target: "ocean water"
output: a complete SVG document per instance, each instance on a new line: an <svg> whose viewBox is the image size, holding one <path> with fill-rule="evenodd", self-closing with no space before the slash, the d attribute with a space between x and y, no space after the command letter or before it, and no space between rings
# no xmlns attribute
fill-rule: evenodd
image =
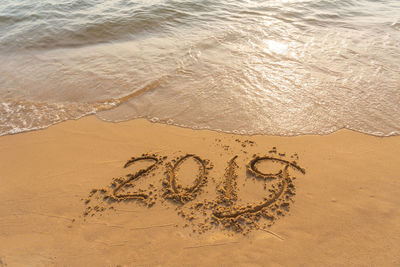
<svg viewBox="0 0 400 267"><path fill-rule="evenodd" d="M294 135L311 134L325 134L344 128L380 136L400 135L400 0L173 0L101 0L42 0L1 0L0 5L0 136L46 127L59 122L93 114L106 121L122 121L140 118L197 129L207 129L244 134Z"/></svg>

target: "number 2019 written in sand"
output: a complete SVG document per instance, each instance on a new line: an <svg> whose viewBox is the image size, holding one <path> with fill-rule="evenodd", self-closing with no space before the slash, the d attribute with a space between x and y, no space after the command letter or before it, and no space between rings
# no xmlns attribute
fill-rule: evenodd
<svg viewBox="0 0 400 267"><path fill-rule="evenodd" d="M106 189L94 189L89 195L89 199L99 192L101 199L109 203L137 199L151 207L157 198L156 188L151 183L147 191L141 189L131 192L129 188L135 188L135 184L138 180L151 174L161 165L165 165L165 176L161 184L162 198L177 203L180 209L178 213L189 221L196 221L199 216L195 214L201 213L203 217L209 217L205 221L211 221L213 225L222 225L227 228L231 228L241 231L248 226L253 229L258 227L257 221L262 217L272 222L278 216L288 210L290 202L295 193L295 188L293 182L294 178L289 173L289 168L305 175L305 170L294 161L290 161L269 155L259 156L254 155L246 166L247 175L264 182L264 188L267 193L263 200L258 203L247 203L243 205L238 205L237 170L238 166L236 162L238 156L234 156L227 162L224 177L217 189L216 199L199 202L194 202L208 182L208 172L213 168L212 163L193 154L187 154L179 157L168 163L163 164L167 157L162 157L155 154L144 154L139 157L132 158L125 163L124 168L144 162L151 164L133 173L128 174L123 178L114 178L110 187ZM188 186L181 185L177 178L177 172L189 158L198 166L197 174L193 178L192 184ZM274 173L267 173L260 170L258 165L264 162L279 163L283 167ZM86 209L85 216L92 211L102 211L106 208L97 206ZM201 230L207 230L209 224L203 224ZM267 183L274 183L267 191ZM87 203L91 202L88 198Z"/></svg>

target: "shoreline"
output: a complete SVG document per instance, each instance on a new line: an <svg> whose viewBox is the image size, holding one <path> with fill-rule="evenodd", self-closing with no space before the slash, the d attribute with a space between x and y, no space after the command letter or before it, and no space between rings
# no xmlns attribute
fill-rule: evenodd
<svg viewBox="0 0 400 267"><path fill-rule="evenodd" d="M379 133L382 135L379 135L367 132L363 132L358 130L350 129L343 127L329 132L319 133L302 133L290 135L285 135L261 133L250 134L246 133L241 133L235 130L233 131L228 131L212 129L208 127L202 128L195 128L187 126L172 124L167 122L151 121L152 119L140 117L127 120L119 121L110 121L104 120L96 116L97 113L91 113L89 114L85 114L77 118L72 118L54 123L50 125L46 126L39 126L36 128L29 129L25 129L19 132L11 132L0 134L0 138L3 136L22 134L30 132L37 131L45 130L56 125L64 123L71 121L75 121L83 119L89 117L95 117L102 122L114 124L123 123L139 120L140 121L144 120L150 123L157 124L165 125L174 127L196 131L210 131L215 133L219 133L231 135L245 136L249 137L258 136L283 137L289 137L312 136L325 136L329 135L334 134L341 131L348 131L353 132L357 134L367 135L369 136L383 138L400 136L400 133L396 132L392 132L388 134Z"/></svg>
<svg viewBox="0 0 400 267"><path fill-rule="evenodd" d="M92 114L77 120L65 121L44 129L9 135L0 136L0 201L5 204L0 209L2 215L0 235L0 261L10 266L51 265L130 266L145 265L232 265L244 266L250 263L262 265L268 262L272 265L378 265L393 266L399 264L400 239L395 234L400 231L398 210L400 187L398 178L400 142L400 136L377 137L345 129L325 135L277 136L255 135L238 135L205 130L195 130L139 119L115 123L102 121ZM187 154L196 155L211 166L201 190L190 196L194 199L184 203L183 207L200 200L216 201L218 195L217 186L223 186L230 160L236 155L237 206L260 202L263 196L262 182L246 175L246 166L254 156L268 156L295 162L305 170L305 174L288 171L297 178L293 181L296 190L288 210L276 217L271 226L250 228L246 235L220 226L211 228L201 234L196 220L209 219L200 214L196 217L194 226L175 211L177 205L163 199L161 192L167 164ZM128 170L139 170L136 166L122 168L131 157L139 157L144 153L167 157L150 178L138 180L137 186L147 192L151 183L152 193L158 197L150 207L138 201L108 203L91 198L89 203L96 202L101 211L92 211L93 216L85 216L86 201L93 188L109 188L113 178L126 176ZM182 165L177 177L183 187L191 187L197 164L193 159ZM280 165L265 165L259 164L262 173L280 171Z"/></svg>

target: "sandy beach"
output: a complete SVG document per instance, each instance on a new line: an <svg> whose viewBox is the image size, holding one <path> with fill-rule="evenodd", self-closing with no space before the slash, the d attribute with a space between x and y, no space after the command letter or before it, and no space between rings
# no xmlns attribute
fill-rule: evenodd
<svg viewBox="0 0 400 267"><path fill-rule="evenodd" d="M63 266L103 266L107 267L140 266L400 266L400 59L400 0L349 0L213 1L130 1L120 0L86 1L70 0L64 1L2 0L0 8L0 267Z"/></svg>
<svg viewBox="0 0 400 267"><path fill-rule="evenodd" d="M306 136L290 137L233 135L203 130L198 131L149 122L141 119L119 123L103 122L92 116L58 124L48 129L0 137L0 266L242 266L400 266L400 198L399 165L400 137L376 137L344 130L325 136Z"/></svg>

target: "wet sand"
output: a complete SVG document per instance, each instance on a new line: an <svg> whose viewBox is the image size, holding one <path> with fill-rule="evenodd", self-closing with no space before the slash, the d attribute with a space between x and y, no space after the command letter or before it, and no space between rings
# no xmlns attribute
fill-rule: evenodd
<svg viewBox="0 0 400 267"><path fill-rule="evenodd" d="M61 123L44 130L0 137L0 266L233 266L319 266L323 265L338 266L400 266L400 219L399 204L400 137L375 137L345 130L324 136L307 136L289 137L232 135L203 130L197 131L168 125L156 124L141 119L122 123L106 123L93 116Z"/></svg>

